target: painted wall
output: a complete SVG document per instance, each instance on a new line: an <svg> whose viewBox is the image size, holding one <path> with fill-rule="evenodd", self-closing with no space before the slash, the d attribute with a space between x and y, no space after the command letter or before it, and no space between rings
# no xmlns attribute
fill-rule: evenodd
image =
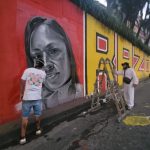
<svg viewBox="0 0 150 150"><path fill-rule="evenodd" d="M20 107L21 105L19 96L20 92L20 79L23 72L28 66L27 57L25 50L24 38L25 36L25 29L28 21L32 18L37 16L41 16L49 19L53 19L60 25L71 42L72 49L74 58L75 58L76 70L79 82L83 87L83 12L76 6L68 0L49 0L51 1L43 0L25 0L27 1L19 0L1 0L0 5L1 16L0 16L3 21L0 26L1 34L0 40L1 44L0 43L1 57L1 61L0 65L2 72L0 76L0 99L1 103L0 108L0 124L13 120L20 116Z"/></svg>
<svg viewBox="0 0 150 150"><path fill-rule="evenodd" d="M33 55L31 55L31 49L26 50L24 41L25 39L25 29L29 20L30 20L34 17L40 16L45 18L49 20L53 18L61 27L63 31L67 36L71 44L73 55L75 59L76 68L74 69L77 73L78 80L81 87L79 88L85 91L84 95L90 94L94 89L94 84L96 77L96 70L98 66L99 60L101 57L108 58L116 65L118 70L122 69L121 64L122 62L126 61L130 63L130 65L134 67L139 78L143 78L149 76L150 66L150 56L145 55L141 50L134 46L128 41L121 37L116 33L105 26L91 16L86 14L84 19L83 11L71 2L68 0L25 0L27 1L19 0L0 0L0 17L2 21L0 28L1 37L0 38L0 48L1 52L0 59L1 61L0 66L1 70L0 79L0 124L6 123L16 119L21 116L20 89L20 79L23 72L26 68L33 65L33 63L30 64L27 60L30 54L32 62L33 60ZM44 58L44 49L39 49L40 53L45 60L45 65L52 61L54 57L48 57L49 52L55 52L56 48L54 49L49 49ZM50 35L48 39L44 38L46 34L43 31L39 30L42 33L40 37L37 41L42 41L42 39L51 40ZM119 84L122 84L122 78L118 77ZM73 64L69 58L66 54L69 64ZM54 107L66 101L62 101L57 103ZM69 83L62 89L67 89ZM57 46L60 44L59 40L57 39L58 44L55 45ZM67 66L62 63L62 68ZM52 28L47 30L52 32ZM64 99L68 99L63 94ZM66 94L69 91L65 90ZM61 35L59 32L56 34ZM26 54L27 50L29 55ZM59 92L63 93L60 89ZM41 24L36 27L40 27ZM59 58L58 60L59 64L60 64ZM49 91L48 94L52 94ZM67 53L67 50L64 51Z"/></svg>
<svg viewBox="0 0 150 150"><path fill-rule="evenodd" d="M95 19L95 18L88 14L86 14L85 17L85 34L86 32L85 39L85 65L86 63L85 70L85 81L86 92L87 94L91 94L94 90L94 84L96 80L96 70L97 70L100 58L103 57L104 59L109 58L112 62L117 68L117 70L122 70L122 68L121 64L124 62L128 62L135 70L139 79L143 78L148 77L150 69L149 66L150 57L145 54L138 48L134 46L128 41ZM122 83L122 78L123 77L119 76L118 81L121 86Z"/></svg>
<svg viewBox="0 0 150 150"><path fill-rule="evenodd" d="M1 124L17 117L15 113L14 104L16 104L18 100L19 96L19 85L20 61L19 63L20 56L18 55L17 44L16 24L17 2L16 0L12 1L10 0L4 1L4 0L0 2L0 17L2 22L0 25L0 34L1 32L0 40L0 49L1 53L0 58L0 67L1 69L0 82L0 124Z"/></svg>

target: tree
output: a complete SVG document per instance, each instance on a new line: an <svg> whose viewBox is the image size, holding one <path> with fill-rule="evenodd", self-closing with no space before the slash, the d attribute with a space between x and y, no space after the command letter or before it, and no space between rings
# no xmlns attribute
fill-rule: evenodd
<svg viewBox="0 0 150 150"><path fill-rule="evenodd" d="M149 43L150 37L150 0L107 0L107 8L112 14L116 16L116 18L119 18L120 22L122 22L131 29L133 30L136 23L136 27L138 28L136 35L137 39L142 31L145 35L146 38L144 43L147 44ZM146 7L146 12L144 17L143 9L145 5Z"/></svg>
<svg viewBox="0 0 150 150"><path fill-rule="evenodd" d="M121 23L124 18L124 15L121 10L121 5L119 1L120 0L107 0L107 11L112 15L118 20L119 20Z"/></svg>
<svg viewBox="0 0 150 150"><path fill-rule="evenodd" d="M142 10L144 6L147 1L148 0L137 0L139 1L135 0L107 0L107 6L108 10L114 10L112 11L116 13L116 16L120 16L121 20L119 21L124 22L127 26L128 21L129 23L128 27L132 29L133 29L134 26L140 10Z"/></svg>
<svg viewBox="0 0 150 150"><path fill-rule="evenodd" d="M121 9L122 11L125 15L126 16L124 20L124 22L126 25L129 20L130 24L129 26L132 30L134 28L135 22L137 19L139 13L143 8L147 0L137 0L139 1L135 0L119 0L119 1L121 4Z"/></svg>

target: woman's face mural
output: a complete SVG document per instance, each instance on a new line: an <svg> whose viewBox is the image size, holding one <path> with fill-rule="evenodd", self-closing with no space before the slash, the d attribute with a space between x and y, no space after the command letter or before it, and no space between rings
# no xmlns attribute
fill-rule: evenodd
<svg viewBox="0 0 150 150"><path fill-rule="evenodd" d="M57 33L51 28L46 24L42 24L39 26L32 32L30 42L30 54L32 58L33 58L38 55L43 55L43 57L45 61L45 67L47 76L45 84L46 84L47 88L54 90L61 87L69 79L71 75L70 64L67 51L67 48L63 38L60 34Z"/></svg>
<svg viewBox="0 0 150 150"><path fill-rule="evenodd" d="M56 21L52 19L48 19L41 17L35 17L30 20L27 24L25 32L25 47L27 56L27 60L29 67L33 67L34 65L34 61L35 57L42 57L43 59L45 64L46 78L43 88L42 97L43 95L44 105L45 103L46 108L50 108L82 96L82 88L81 86L78 82L78 78L76 72L76 67L74 58L70 42L66 34L63 29Z"/></svg>

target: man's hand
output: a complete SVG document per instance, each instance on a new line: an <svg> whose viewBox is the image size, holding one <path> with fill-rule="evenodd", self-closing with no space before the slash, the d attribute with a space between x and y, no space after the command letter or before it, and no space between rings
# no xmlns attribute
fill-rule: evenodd
<svg viewBox="0 0 150 150"><path fill-rule="evenodd" d="M20 100L24 99L23 98L23 95L21 93L20 95Z"/></svg>
<svg viewBox="0 0 150 150"><path fill-rule="evenodd" d="M112 70L115 75L116 70L116 66L113 66L113 70Z"/></svg>
<svg viewBox="0 0 150 150"><path fill-rule="evenodd" d="M116 66L113 66L113 70L116 70Z"/></svg>
<svg viewBox="0 0 150 150"><path fill-rule="evenodd" d="M21 79L20 88L20 100L22 100L24 94L25 84L26 81Z"/></svg>
<svg viewBox="0 0 150 150"><path fill-rule="evenodd" d="M137 85L138 84L133 84L133 87L136 87Z"/></svg>

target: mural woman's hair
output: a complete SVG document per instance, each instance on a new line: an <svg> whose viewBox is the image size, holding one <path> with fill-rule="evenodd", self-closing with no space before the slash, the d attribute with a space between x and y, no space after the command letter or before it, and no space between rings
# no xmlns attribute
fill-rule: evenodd
<svg viewBox="0 0 150 150"><path fill-rule="evenodd" d="M70 41L68 37L61 26L53 19L49 19L42 17L35 17L28 21L28 22L26 26L25 33L25 47L27 58L27 62L29 67L33 67L34 63L33 59L30 54L30 41L31 35L35 28L36 28L40 25L42 24L46 24L52 29L63 37L65 44L67 48L67 51L71 66L70 65L71 70L72 82L74 83L78 83L78 79L76 71L76 67L75 60L73 54L71 45Z"/></svg>

